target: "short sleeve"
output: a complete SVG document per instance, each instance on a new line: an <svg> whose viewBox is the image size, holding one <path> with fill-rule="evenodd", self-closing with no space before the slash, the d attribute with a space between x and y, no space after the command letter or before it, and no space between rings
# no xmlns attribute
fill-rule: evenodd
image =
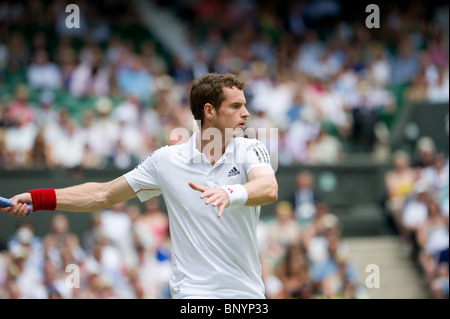
<svg viewBox="0 0 450 319"><path fill-rule="evenodd" d="M264 144L259 141L255 139L250 141L249 142L246 147L245 154L246 154L245 159L245 169L248 175L249 171L254 168L263 166L272 168L270 160L270 156L268 151Z"/></svg>
<svg viewBox="0 0 450 319"><path fill-rule="evenodd" d="M143 162L138 165L131 171L123 175L124 177L135 192L137 196L141 202L145 201L153 197L158 196L162 193L159 185L158 170L158 159L159 151L155 151L155 152L149 155Z"/></svg>

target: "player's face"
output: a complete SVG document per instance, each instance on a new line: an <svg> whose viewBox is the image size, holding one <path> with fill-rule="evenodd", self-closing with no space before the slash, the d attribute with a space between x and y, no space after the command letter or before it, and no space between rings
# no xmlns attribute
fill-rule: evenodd
<svg viewBox="0 0 450 319"><path fill-rule="evenodd" d="M231 129L235 131L243 131L246 125L247 119L250 115L246 108L246 100L243 91L235 87L231 88L225 87L223 91L226 97L226 98L222 103L217 113L216 120L216 127L224 133L226 128Z"/></svg>

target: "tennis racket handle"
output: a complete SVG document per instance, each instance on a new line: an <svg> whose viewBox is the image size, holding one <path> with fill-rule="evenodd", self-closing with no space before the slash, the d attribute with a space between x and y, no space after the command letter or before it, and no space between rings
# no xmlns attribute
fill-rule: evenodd
<svg viewBox="0 0 450 319"><path fill-rule="evenodd" d="M11 200L0 196L0 206L5 207L10 207L12 202ZM29 204L27 204L27 205L29 209L29 210L26 215L29 215L32 210L32 206Z"/></svg>

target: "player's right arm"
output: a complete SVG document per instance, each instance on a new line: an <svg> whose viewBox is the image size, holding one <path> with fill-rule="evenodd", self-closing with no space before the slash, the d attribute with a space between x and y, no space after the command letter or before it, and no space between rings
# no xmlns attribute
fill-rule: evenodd
<svg viewBox="0 0 450 319"><path fill-rule="evenodd" d="M106 183L87 183L71 187L59 189L55 189L57 200L56 210L78 212L87 212L105 209L110 207L118 203L123 202L136 197L136 194L123 176Z"/></svg>
<svg viewBox="0 0 450 319"><path fill-rule="evenodd" d="M136 197L136 194L123 176L109 182L101 183L97 183L91 182L65 188L55 189L56 199L56 210L75 212L87 212L105 209L110 207L116 204ZM24 217L28 210L26 204L33 204L31 194L27 192L15 196L11 198L12 202L11 207L0 208L0 210L8 212L11 216Z"/></svg>

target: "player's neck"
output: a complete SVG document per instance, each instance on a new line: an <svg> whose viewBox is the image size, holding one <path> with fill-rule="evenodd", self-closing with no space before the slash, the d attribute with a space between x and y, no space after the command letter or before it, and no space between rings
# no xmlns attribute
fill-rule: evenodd
<svg viewBox="0 0 450 319"><path fill-rule="evenodd" d="M207 128L202 128L199 133L197 137L196 144L198 150L205 155L208 161L213 165L221 158L224 153L227 144L225 140L225 136L222 134L215 134L215 132L210 133L208 132L204 133Z"/></svg>

